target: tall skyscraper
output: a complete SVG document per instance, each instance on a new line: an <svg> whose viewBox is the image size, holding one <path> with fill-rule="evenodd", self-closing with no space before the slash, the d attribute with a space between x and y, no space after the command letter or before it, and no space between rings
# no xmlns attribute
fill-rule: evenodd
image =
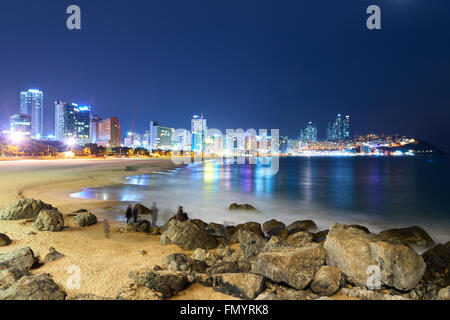
<svg viewBox="0 0 450 320"><path fill-rule="evenodd" d="M313 143L317 142L318 138L317 131L317 126L311 122L309 122L306 128L300 130L300 141L309 143Z"/></svg>
<svg viewBox="0 0 450 320"><path fill-rule="evenodd" d="M97 137L96 144L101 146L108 147L121 147L121 126L118 117L113 117L111 118L102 120L98 122L97 133Z"/></svg>
<svg viewBox="0 0 450 320"><path fill-rule="evenodd" d="M43 134L43 92L38 90L30 89L25 92L21 92L20 97L20 113L24 115L31 115L31 135L36 138L40 138Z"/></svg>
<svg viewBox="0 0 450 320"><path fill-rule="evenodd" d="M204 152L205 150L206 145L207 125L207 120L202 116L194 115L191 121L191 125L192 141L191 140L192 147L191 147L193 152Z"/></svg>
<svg viewBox="0 0 450 320"><path fill-rule="evenodd" d="M96 115L91 115L90 124L90 131L91 143L95 144L97 140L98 124L101 120L102 120L100 116Z"/></svg>
<svg viewBox="0 0 450 320"><path fill-rule="evenodd" d="M72 138L80 145L84 145L90 142L90 106L79 106L76 104L70 104L60 101L55 101L55 136L57 141L65 142L67 139Z"/></svg>
<svg viewBox="0 0 450 320"><path fill-rule="evenodd" d="M332 141L341 141L348 140L350 137L350 117L351 116L347 115L343 118L341 114L338 114L334 122L332 123L328 123L327 132L327 140Z"/></svg>

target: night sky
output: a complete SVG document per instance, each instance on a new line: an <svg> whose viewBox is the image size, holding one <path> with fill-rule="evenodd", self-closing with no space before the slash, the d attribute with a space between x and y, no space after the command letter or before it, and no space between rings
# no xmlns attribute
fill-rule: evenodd
<svg viewBox="0 0 450 320"><path fill-rule="evenodd" d="M116 115L122 120L122 132L128 131L132 125L133 109L137 109L136 130L142 132L148 129L150 120L158 120L160 124L178 128L189 128L191 115L203 112L208 120L208 127L224 130L228 128L280 128L280 135L298 136L298 132L309 120L318 124L320 139L325 137L326 124L339 113L350 114L352 118L352 133L397 133L424 139L442 149L450 152L450 0L307 0L129 0L125 1L97 0L2 0L0 4L0 128L7 129L10 114L19 113L19 92L33 87L44 91L46 133L53 132L53 102L58 99L87 105L94 95L93 112L106 118ZM72 4L80 5L82 12L82 31L69 31L66 27L66 8ZM382 31L371 31L366 28L367 6L378 4L382 11Z"/></svg>

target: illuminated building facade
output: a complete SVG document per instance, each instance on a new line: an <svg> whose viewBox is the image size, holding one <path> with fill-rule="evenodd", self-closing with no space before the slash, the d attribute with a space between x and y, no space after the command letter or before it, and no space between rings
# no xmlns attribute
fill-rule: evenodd
<svg viewBox="0 0 450 320"><path fill-rule="evenodd" d="M192 133L191 147L193 152L204 152L206 147L207 124L207 123L206 119L202 116L194 115L191 121L191 135Z"/></svg>
<svg viewBox="0 0 450 320"><path fill-rule="evenodd" d="M43 92L39 90L31 89L25 92L21 92L20 97L20 113L24 115L31 115L31 135L36 138L39 139L43 134Z"/></svg>
<svg viewBox="0 0 450 320"><path fill-rule="evenodd" d="M90 106L79 106L76 104L71 104L60 101L55 101L55 137L57 141L64 142L68 139L74 139L75 142L80 145L84 145L90 142Z"/></svg>
<svg viewBox="0 0 450 320"><path fill-rule="evenodd" d="M17 114L10 117L10 132L13 133L19 133L25 136L30 136L31 134L31 117L30 115L22 114Z"/></svg>
<svg viewBox="0 0 450 320"><path fill-rule="evenodd" d="M149 140L149 150L170 150L173 148L175 133L175 129L168 127L160 126L157 121L150 121Z"/></svg>
<svg viewBox="0 0 450 320"><path fill-rule="evenodd" d="M118 117L114 117L98 121L97 133L97 137L96 144L105 147L113 147L113 148L121 146L121 126Z"/></svg>
<svg viewBox="0 0 450 320"><path fill-rule="evenodd" d="M340 114L338 114L336 119L333 123L329 123L327 129L327 140L330 141L345 141L349 139L350 139L350 117L351 116L347 115L344 117Z"/></svg>

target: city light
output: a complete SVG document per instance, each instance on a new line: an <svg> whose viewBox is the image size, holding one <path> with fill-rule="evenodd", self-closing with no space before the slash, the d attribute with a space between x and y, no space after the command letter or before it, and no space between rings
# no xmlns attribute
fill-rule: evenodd
<svg viewBox="0 0 450 320"><path fill-rule="evenodd" d="M68 138L66 141L66 145L70 146L68 147L74 147L72 146L76 145L76 140L72 137Z"/></svg>
<svg viewBox="0 0 450 320"><path fill-rule="evenodd" d="M21 143L23 141L24 137L21 133L17 132L12 132L10 135L10 141L11 139L12 143L17 144Z"/></svg>

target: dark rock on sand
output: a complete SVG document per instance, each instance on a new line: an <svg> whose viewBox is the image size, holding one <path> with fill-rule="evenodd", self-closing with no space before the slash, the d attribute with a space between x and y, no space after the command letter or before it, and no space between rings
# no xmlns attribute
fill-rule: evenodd
<svg viewBox="0 0 450 320"><path fill-rule="evenodd" d="M299 290L303 289L310 284L316 271L320 266L324 264L325 256L325 251L323 247L312 242L310 246L299 248L281 248L268 252L260 253L257 257L256 261L252 266L252 273L263 275L275 282L285 283Z"/></svg>
<svg viewBox="0 0 450 320"><path fill-rule="evenodd" d="M341 280L341 271L337 267L329 266L321 266L315 274L313 280L311 284L311 289L316 293L322 296L330 296L337 292L340 286Z"/></svg>
<svg viewBox="0 0 450 320"><path fill-rule="evenodd" d="M74 217L75 224L81 227L85 227L93 225L97 223L97 218L94 214L90 213L82 213L84 214L79 214Z"/></svg>
<svg viewBox="0 0 450 320"><path fill-rule="evenodd" d="M64 254L58 252L55 248L51 247L50 246L49 253L45 256L44 261L46 263L48 263L56 260L61 258L65 256Z"/></svg>
<svg viewBox="0 0 450 320"><path fill-rule="evenodd" d="M194 251L194 258L197 260L204 261L208 266L212 266L217 264L218 262L222 260L222 258L219 254L199 248Z"/></svg>
<svg viewBox="0 0 450 320"><path fill-rule="evenodd" d="M44 210L40 212L36 220L33 225L33 228L40 231L44 231L57 232L61 231L64 227L64 220L62 214L58 210L55 209L51 210Z"/></svg>
<svg viewBox="0 0 450 320"><path fill-rule="evenodd" d="M381 282L386 285L402 291L410 290L415 287L422 278L425 271L425 264L421 256L408 246L382 241L377 237L359 229L344 225L335 223L332 226L324 244L326 255L326 264L330 266L337 266L350 282L358 286L362 287L366 286L368 277L367 270L369 266L379 266L381 273Z"/></svg>
<svg viewBox="0 0 450 320"><path fill-rule="evenodd" d="M384 240L395 242L400 242L409 245L416 246L422 248L429 248L435 244L433 240L423 228L416 226L411 227L395 229L391 229L380 232L380 237Z"/></svg>
<svg viewBox="0 0 450 320"><path fill-rule="evenodd" d="M120 300L139 300L139 301L143 300L147 301L162 300L164 299L164 295L154 290L150 289L143 285L139 285L134 283L130 283L120 288L117 294L116 298Z"/></svg>
<svg viewBox="0 0 450 320"><path fill-rule="evenodd" d="M265 281L264 277L257 275L245 273L234 273L230 274L218 274L214 276L213 281L213 286L214 290L239 298L248 300L252 300L258 296L264 289L265 285Z"/></svg>
<svg viewBox="0 0 450 320"><path fill-rule="evenodd" d="M16 269L21 272L28 272L35 263L35 257L33 252L30 247L25 247L20 249L0 254L0 267Z"/></svg>
<svg viewBox="0 0 450 320"><path fill-rule="evenodd" d="M10 245L12 241L11 240L6 234L0 233L0 247Z"/></svg>
<svg viewBox="0 0 450 320"><path fill-rule="evenodd" d="M28 219L32 218L33 219L37 217L42 210L50 210L55 209L50 205L45 203L39 200L29 199L23 199L25 200L20 200L4 208L0 212L0 220L15 220Z"/></svg>
<svg viewBox="0 0 450 320"><path fill-rule="evenodd" d="M253 211L257 211L257 209L251 205L247 204L240 204L234 203L229 206L229 210L240 210Z"/></svg>
<svg viewBox="0 0 450 320"><path fill-rule="evenodd" d="M14 283L5 290L0 292L0 300L64 300L66 296L65 292L46 274L41 274L39 275L31 275L25 276Z"/></svg>
<svg viewBox="0 0 450 320"><path fill-rule="evenodd" d="M162 263L165 267L172 271L184 271L194 273L205 273L208 266L204 261L193 259L184 254L180 253L175 253L165 257Z"/></svg>
<svg viewBox="0 0 450 320"><path fill-rule="evenodd" d="M445 274L446 270L450 269L450 241L445 244L439 244L423 253L422 256L428 268L432 272L437 272L441 274Z"/></svg>
<svg viewBox="0 0 450 320"><path fill-rule="evenodd" d="M300 231L303 231L314 232L318 230L317 226L314 221L310 220L303 220L299 221L296 221L287 226L287 230L288 230L290 234L296 233Z"/></svg>
<svg viewBox="0 0 450 320"><path fill-rule="evenodd" d="M144 285L148 288L158 292L162 294L165 298L169 298L177 294L181 291L185 289L191 284L188 280L187 276L180 272L169 271L163 270L156 271L155 269L151 271L135 272L131 272L129 276L135 281L137 286Z"/></svg>
<svg viewBox="0 0 450 320"><path fill-rule="evenodd" d="M75 211L72 212L76 214L82 213L86 213L89 211L85 209L79 209Z"/></svg>
<svg viewBox="0 0 450 320"><path fill-rule="evenodd" d="M213 275L225 273L237 273L241 272L239 264L237 261L222 261L210 267L205 272L209 275Z"/></svg>
<svg viewBox="0 0 450 320"><path fill-rule="evenodd" d="M131 223L124 225L119 228L119 232L122 233L135 233L140 232L147 233L149 232L151 227L151 223L147 220L140 220L136 223Z"/></svg>
<svg viewBox="0 0 450 320"><path fill-rule="evenodd" d="M67 295L66 300L83 301L101 301L112 300L116 300L116 299L105 297L98 296L93 294L78 294L76 295L68 296Z"/></svg>
<svg viewBox="0 0 450 320"><path fill-rule="evenodd" d="M161 235L160 240L162 245L176 244L177 245L184 250L194 250L198 248L206 249L208 250L216 248L218 244L214 236L204 230L199 228L196 224L192 223L191 221L181 222L177 220L173 220L169 222L167 230Z"/></svg>

